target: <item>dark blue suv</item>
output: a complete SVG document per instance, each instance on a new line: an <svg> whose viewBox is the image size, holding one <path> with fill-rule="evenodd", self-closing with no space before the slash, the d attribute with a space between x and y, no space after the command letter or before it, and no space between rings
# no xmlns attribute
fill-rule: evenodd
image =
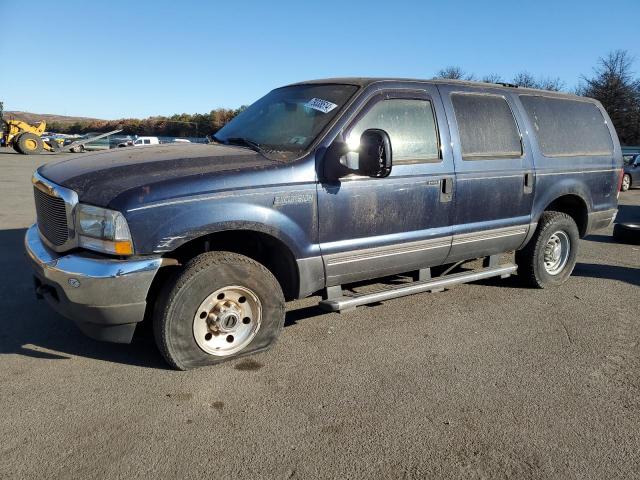
<svg viewBox="0 0 640 480"><path fill-rule="evenodd" d="M321 292L323 308L344 312L361 305L413 293L440 290L453 284L515 273L530 286L545 288L563 284L575 265L579 238L598 228L608 227L615 218L622 173L622 151L609 117L597 101L572 95L490 84L453 81L349 78L304 82L272 90L215 134L210 145L161 145L83 155L39 167L33 178L37 223L26 232L26 249L33 263L37 293L94 339L128 343L138 323L149 317L159 348L170 365L183 370L264 350L273 343L284 325L285 301ZM344 284L409 272L415 281L363 294L350 294ZM431 267L456 264L484 257L483 268L459 271L447 267L439 277ZM498 255L515 250L516 264L500 264Z"/></svg>
<svg viewBox="0 0 640 480"><path fill-rule="evenodd" d="M626 154L623 156L624 170L621 188L622 191L626 191L633 186L634 187L640 185L640 153L636 153L634 154Z"/></svg>

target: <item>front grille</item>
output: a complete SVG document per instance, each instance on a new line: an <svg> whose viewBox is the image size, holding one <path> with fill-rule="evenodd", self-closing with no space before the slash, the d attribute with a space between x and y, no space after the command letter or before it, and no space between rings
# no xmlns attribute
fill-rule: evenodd
<svg viewBox="0 0 640 480"><path fill-rule="evenodd" d="M67 217L65 201L61 198L50 195L34 187L34 194L38 227L41 233L55 246L61 246L68 240L69 234L67 222Z"/></svg>

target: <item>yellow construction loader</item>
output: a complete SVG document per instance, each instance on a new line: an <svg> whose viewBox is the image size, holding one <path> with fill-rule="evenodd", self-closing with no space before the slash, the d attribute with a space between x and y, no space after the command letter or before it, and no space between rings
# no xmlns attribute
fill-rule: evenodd
<svg viewBox="0 0 640 480"><path fill-rule="evenodd" d="M58 139L42 140L41 135L45 132L46 126L46 122L42 121L34 125L18 120L4 120L5 125L5 129L2 133L2 138L4 141L0 143L13 148L18 152L24 154L38 154L45 150L51 152L82 152L84 144L121 132L121 129L116 130L96 136L88 138L83 138L64 146L64 139Z"/></svg>
<svg viewBox="0 0 640 480"><path fill-rule="evenodd" d="M41 137L46 128L46 122L40 122L34 125L18 120L5 120L6 129L3 133L4 141L4 145L13 147L17 152L25 154L39 154L42 150L53 151L59 150L61 146L59 143L54 141L48 142L43 141Z"/></svg>

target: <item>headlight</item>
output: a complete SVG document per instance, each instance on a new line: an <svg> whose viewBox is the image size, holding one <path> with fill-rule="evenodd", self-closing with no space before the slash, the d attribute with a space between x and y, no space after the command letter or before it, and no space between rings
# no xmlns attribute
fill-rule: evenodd
<svg viewBox="0 0 640 480"><path fill-rule="evenodd" d="M77 221L76 223L79 235L79 245L85 248L101 252L119 255L129 255L133 254L133 245L127 222L123 215L119 212L89 205L79 204L77 212Z"/></svg>

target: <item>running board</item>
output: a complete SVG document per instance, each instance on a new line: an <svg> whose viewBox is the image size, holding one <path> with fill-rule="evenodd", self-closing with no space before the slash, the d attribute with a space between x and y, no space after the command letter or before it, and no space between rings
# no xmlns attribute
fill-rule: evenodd
<svg viewBox="0 0 640 480"><path fill-rule="evenodd" d="M434 279L413 282L409 284L391 287L367 293L358 294L351 296L337 296L320 301L319 306L324 309L330 311L348 311L354 309L358 306L379 302L403 296L441 289L457 284L466 283L498 276L505 278L516 272L517 268L516 264L504 264L506 265L495 266L467 272L451 274Z"/></svg>

